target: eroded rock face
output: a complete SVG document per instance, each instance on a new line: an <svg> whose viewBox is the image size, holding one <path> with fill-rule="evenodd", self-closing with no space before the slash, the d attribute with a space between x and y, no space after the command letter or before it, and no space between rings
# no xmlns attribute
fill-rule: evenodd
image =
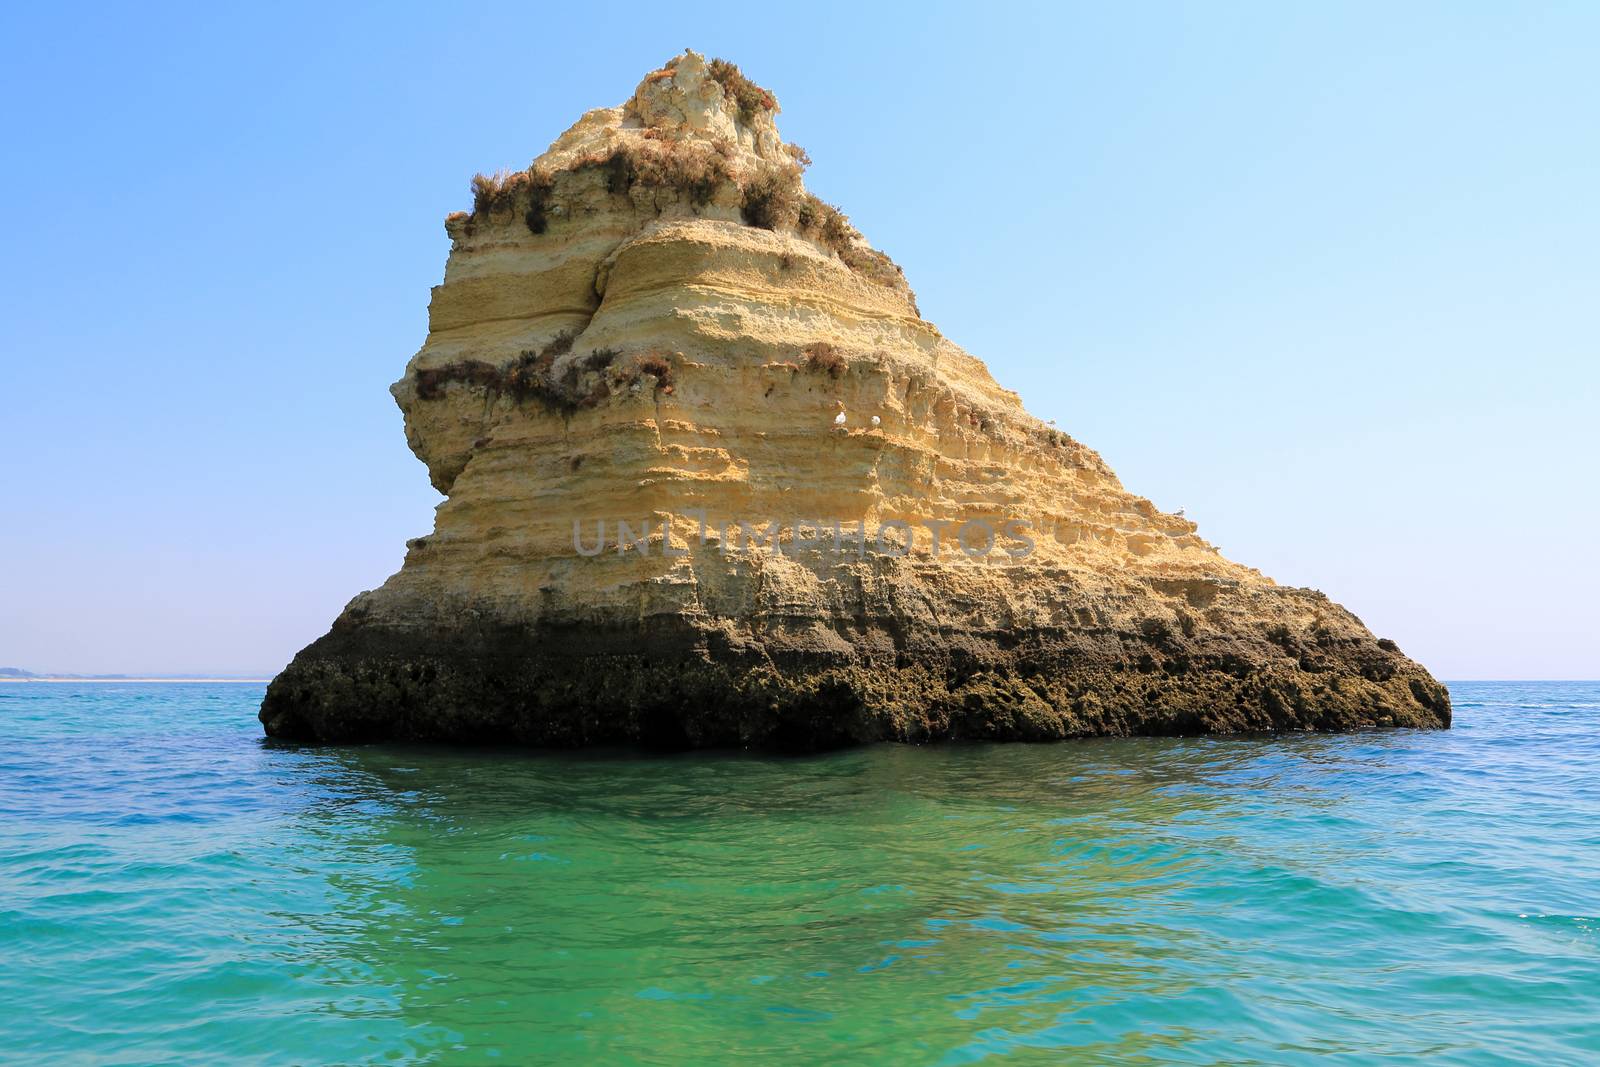
<svg viewBox="0 0 1600 1067"><path fill-rule="evenodd" d="M922 319L901 273L834 211L803 192L800 152L780 141L770 95L689 52L647 76L626 105L587 113L524 173L479 182L476 211L447 219L453 249L431 305L429 337L392 390L405 416L407 440L443 494L433 534L412 541L401 572L361 596L270 685L260 717L271 736L333 741L397 737L567 745L618 743L806 748L879 739L1043 739L1091 735L1450 725L1449 694L1429 674L1320 593L1285 587L1218 554L1188 521L1126 491L1096 453L1035 418L976 361Z"/></svg>

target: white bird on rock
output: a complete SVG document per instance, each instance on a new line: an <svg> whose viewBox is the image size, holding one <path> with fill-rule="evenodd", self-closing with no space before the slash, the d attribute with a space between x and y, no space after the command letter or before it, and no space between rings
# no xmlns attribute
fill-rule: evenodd
<svg viewBox="0 0 1600 1067"><path fill-rule="evenodd" d="M880 426L881 420L879 416L873 415L870 420L870 423L872 427L876 428Z"/></svg>
<svg viewBox="0 0 1600 1067"><path fill-rule="evenodd" d="M845 411L840 411L835 417L834 422L834 426L839 427L844 427L847 421L847 417Z"/></svg>

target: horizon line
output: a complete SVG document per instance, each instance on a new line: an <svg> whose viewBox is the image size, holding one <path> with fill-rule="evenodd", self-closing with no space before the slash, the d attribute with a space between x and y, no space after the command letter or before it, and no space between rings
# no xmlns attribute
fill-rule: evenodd
<svg viewBox="0 0 1600 1067"><path fill-rule="evenodd" d="M103 676L36 675L31 677L0 676L0 683L126 683L130 682L165 683L257 683L270 682L274 676L202 676L198 675L184 676Z"/></svg>
<svg viewBox="0 0 1600 1067"><path fill-rule="evenodd" d="M126 683L131 682L154 683L267 683L272 681L279 672L259 675L101 675L35 674L28 676L16 676L0 675L0 683L22 683L37 682L60 683ZM1538 682L1566 682L1600 684L1600 678L1564 677L1486 677L1442 679L1443 684L1497 682L1515 683Z"/></svg>

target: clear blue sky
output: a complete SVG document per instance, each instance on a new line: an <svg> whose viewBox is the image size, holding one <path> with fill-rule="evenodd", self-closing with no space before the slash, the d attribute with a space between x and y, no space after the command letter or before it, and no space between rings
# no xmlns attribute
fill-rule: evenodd
<svg viewBox="0 0 1600 1067"><path fill-rule="evenodd" d="M905 267L928 316L1044 416L1101 451L1131 489L1189 514L1225 552L1286 582L1324 589L1443 677L1600 677L1600 510L1595 495L1600 426L1600 4L1080 4L971 11L920 4L702 7L703 25L665 19L697 8L604 5L419 7L10 5L0 17L4 225L0 533L0 663L39 670L271 673L325 628L348 598L391 574L437 503L386 390L424 338L428 288L442 277L445 213L467 206L472 172L525 164L585 109L622 102L645 72L685 46L735 60L782 100L781 130L816 159L809 181Z"/></svg>

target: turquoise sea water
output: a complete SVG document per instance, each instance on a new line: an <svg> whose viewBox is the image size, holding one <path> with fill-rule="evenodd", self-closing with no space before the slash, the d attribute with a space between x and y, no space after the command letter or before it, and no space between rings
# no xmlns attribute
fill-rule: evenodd
<svg viewBox="0 0 1600 1067"><path fill-rule="evenodd" d="M264 742L255 723L258 685L0 685L0 1052L6 1062L249 1063L441 1062L1264 1063L1407 1061L1585 1063L1600 1060L1600 688L1591 683L1456 683L1457 729L1269 739L1107 740L1040 746L873 747L813 758L581 756L387 747L309 749Z"/></svg>

